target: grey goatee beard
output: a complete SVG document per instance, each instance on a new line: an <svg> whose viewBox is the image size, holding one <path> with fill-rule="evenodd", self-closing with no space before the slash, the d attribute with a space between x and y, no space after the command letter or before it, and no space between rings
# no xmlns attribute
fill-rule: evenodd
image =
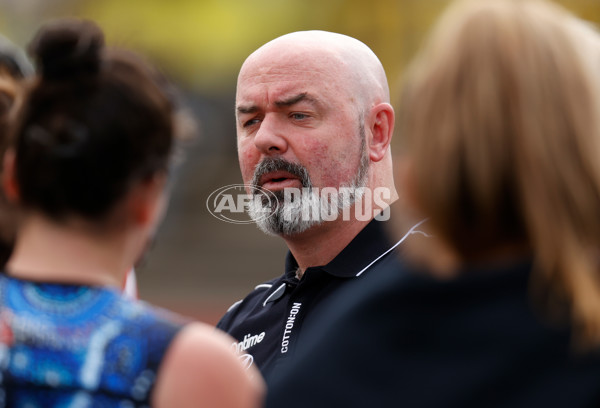
<svg viewBox="0 0 600 408"><path fill-rule="evenodd" d="M252 184L258 186L263 175L275 171L285 171L298 178L302 186L302 194L294 196L294 200L286 200L286 195L283 190L271 192L277 197L277 203L269 205L266 201L251 200L248 209L248 214L256 223L259 229L268 234L273 235L293 236L325 222L323 218L308 211L312 208L321 208L320 214L335 214L339 216L341 212L363 198L365 188L367 184L369 165L369 157L366 151L366 144L364 126L361 122L360 130L361 142L359 167L352 180L340 186L339 190L346 189L352 194L340 194L334 199L329 195L321 196L314 190L312 182L306 168L300 164L289 162L280 157L268 157L261 161L255 169ZM265 212L271 213L265 218ZM306 218L306 214L313 215Z"/></svg>

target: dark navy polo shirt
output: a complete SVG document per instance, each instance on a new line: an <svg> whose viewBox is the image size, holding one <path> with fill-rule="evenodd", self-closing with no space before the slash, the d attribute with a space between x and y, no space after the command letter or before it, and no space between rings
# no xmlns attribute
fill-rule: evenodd
<svg viewBox="0 0 600 408"><path fill-rule="evenodd" d="M396 262L396 258L389 255L396 242L391 242L386 233L386 225L392 221L380 221L373 219L328 265L306 268L301 280L296 279L297 264L292 254L288 252L283 276L259 285L245 298L232 306L218 324L218 328L228 333L238 341L231 346L237 348L247 361L255 363L263 374L267 374L293 353L297 344L302 341L301 331L304 324L313 317L311 313L326 299L339 289L363 274L377 273L377 269L390 262Z"/></svg>

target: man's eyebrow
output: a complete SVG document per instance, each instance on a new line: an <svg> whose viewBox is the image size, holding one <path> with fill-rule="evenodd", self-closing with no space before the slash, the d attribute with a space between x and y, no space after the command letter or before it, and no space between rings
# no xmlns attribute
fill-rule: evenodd
<svg viewBox="0 0 600 408"><path fill-rule="evenodd" d="M302 101L308 102L314 105L318 105L317 100L310 96L305 92L285 99L273 102L278 108L292 106ZM260 110L258 106L254 105L239 105L236 109L239 114L252 114L257 112Z"/></svg>
<svg viewBox="0 0 600 408"><path fill-rule="evenodd" d="M317 104L317 101L306 93L306 92L299 94L280 101L275 101L275 105L278 107L287 107L292 106L302 101L305 101L315 105Z"/></svg>
<svg viewBox="0 0 600 408"><path fill-rule="evenodd" d="M239 105L237 108L237 112L241 114L248 114L255 113L258 111L258 107L255 105L246 106L242 105Z"/></svg>

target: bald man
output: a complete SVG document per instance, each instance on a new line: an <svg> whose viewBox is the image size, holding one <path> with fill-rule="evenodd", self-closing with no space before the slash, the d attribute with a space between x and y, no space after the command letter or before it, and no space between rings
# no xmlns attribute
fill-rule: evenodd
<svg viewBox="0 0 600 408"><path fill-rule="evenodd" d="M237 140L240 168L249 193L274 199L257 199L250 203L250 214L264 232L280 236L289 247L283 276L257 286L245 299L234 304L217 325L238 340L231 345L242 353L248 364L255 364L266 375L292 354L301 337L301 329L325 300L347 283L365 274L372 274L396 259L390 254L397 243L389 241L383 229L389 217L388 206L398 197L394 186L390 146L394 125L394 113L389 100L389 91L384 69L375 54L362 42L340 34L318 31L289 33L262 46L246 59L239 74L236 97Z"/></svg>

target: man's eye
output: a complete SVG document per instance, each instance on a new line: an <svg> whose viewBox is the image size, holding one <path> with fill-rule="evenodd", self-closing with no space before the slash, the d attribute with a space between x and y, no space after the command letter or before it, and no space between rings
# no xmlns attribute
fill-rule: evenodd
<svg viewBox="0 0 600 408"><path fill-rule="evenodd" d="M254 118L256 119L251 119L243 123L243 127L246 128L254 125L260 122L260 119Z"/></svg>
<svg viewBox="0 0 600 408"><path fill-rule="evenodd" d="M309 116L303 113L293 113L289 116L293 119L296 120L303 120L307 118Z"/></svg>

